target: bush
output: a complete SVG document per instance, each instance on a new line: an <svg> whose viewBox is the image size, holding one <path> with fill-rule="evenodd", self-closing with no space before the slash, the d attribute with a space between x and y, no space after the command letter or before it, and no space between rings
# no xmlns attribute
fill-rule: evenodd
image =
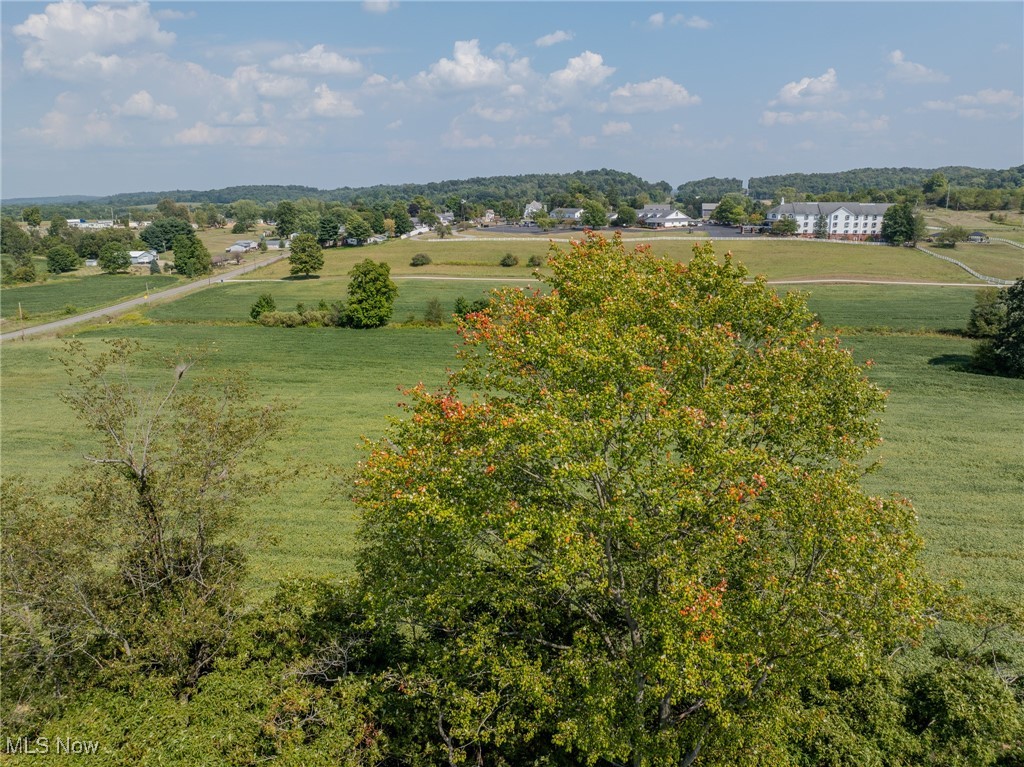
<svg viewBox="0 0 1024 767"><path fill-rule="evenodd" d="M259 321L262 314L276 311L276 303L271 294L265 293L260 296L250 309L250 316L254 321Z"/></svg>
<svg viewBox="0 0 1024 767"><path fill-rule="evenodd" d="M79 309L75 305L68 303L63 308L63 313L67 315L73 315L78 313Z"/></svg>
<svg viewBox="0 0 1024 767"><path fill-rule="evenodd" d="M435 297L430 299L425 310L424 319L425 323L431 325L439 325L443 324L444 318L444 314L441 302Z"/></svg>
<svg viewBox="0 0 1024 767"><path fill-rule="evenodd" d="M149 265L149 273L152 275L157 275L161 273L161 268L157 260L152 260Z"/></svg>
<svg viewBox="0 0 1024 767"><path fill-rule="evenodd" d="M991 338L995 336L1004 322L1006 314L1006 309L999 291L996 287L987 287L979 290L976 295L976 302L971 311L966 331L968 336L975 338Z"/></svg>
<svg viewBox="0 0 1024 767"><path fill-rule="evenodd" d="M544 265L545 261L544 257L538 254L535 254L530 257L528 261L528 265L532 267L540 267Z"/></svg>
<svg viewBox="0 0 1024 767"><path fill-rule="evenodd" d="M518 257L511 253L506 253L500 261L500 265L504 267L513 267L518 265L519 261Z"/></svg>
<svg viewBox="0 0 1024 767"><path fill-rule="evenodd" d="M432 262L430 257L424 253L418 253L413 256L411 260L410 265L414 267L428 265Z"/></svg>
<svg viewBox="0 0 1024 767"><path fill-rule="evenodd" d="M30 283L36 281L37 275L34 265L30 264L29 265L16 267L7 276L7 281L15 283L21 282L24 283Z"/></svg>
<svg viewBox="0 0 1024 767"><path fill-rule="evenodd" d="M262 326L291 328L300 327L323 327L335 324L331 312L324 312L316 310L310 310L301 312L286 312L270 311L262 313L257 320Z"/></svg>
<svg viewBox="0 0 1024 767"><path fill-rule="evenodd" d="M246 232L247 228L244 222L238 220L233 226L231 230L233 234L242 234Z"/></svg>

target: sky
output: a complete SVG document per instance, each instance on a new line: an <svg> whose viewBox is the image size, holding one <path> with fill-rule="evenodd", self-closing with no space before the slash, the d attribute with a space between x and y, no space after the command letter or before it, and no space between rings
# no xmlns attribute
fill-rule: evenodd
<svg viewBox="0 0 1024 767"><path fill-rule="evenodd" d="M1024 163L1024 2L432 2L425 0L365 2L267 2L35 3L1 0L2 126L0 193L4 198L217 188L250 184L297 184L322 188L612 168L674 185L710 176L741 178L795 172L830 172L866 167L1015 166Z"/></svg>

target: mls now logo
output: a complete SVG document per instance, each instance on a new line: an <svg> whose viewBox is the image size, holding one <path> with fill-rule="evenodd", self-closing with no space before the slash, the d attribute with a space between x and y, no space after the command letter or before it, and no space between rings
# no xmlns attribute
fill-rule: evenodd
<svg viewBox="0 0 1024 767"><path fill-rule="evenodd" d="M69 736L52 739L45 737L30 739L26 737L14 739L6 738L4 753L9 754L42 755L53 753L58 754L92 755L98 753L99 741L80 741Z"/></svg>

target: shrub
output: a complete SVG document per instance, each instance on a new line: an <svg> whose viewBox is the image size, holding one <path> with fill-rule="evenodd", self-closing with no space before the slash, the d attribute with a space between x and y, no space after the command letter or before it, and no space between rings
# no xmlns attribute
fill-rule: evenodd
<svg viewBox="0 0 1024 767"><path fill-rule="evenodd" d="M157 260L152 260L149 265L149 273L152 275L157 275L161 273L161 268Z"/></svg>
<svg viewBox="0 0 1024 767"><path fill-rule="evenodd" d="M416 253L412 258L410 264L411 266L415 267L427 265L431 264L431 258L427 254L423 253Z"/></svg>
<svg viewBox="0 0 1024 767"><path fill-rule="evenodd" d="M79 309L75 305L68 303L63 308L63 313L67 315L73 315L78 313Z"/></svg>
<svg viewBox="0 0 1024 767"><path fill-rule="evenodd" d="M233 234L241 234L246 232L247 228L244 222L238 220L233 226L231 230Z"/></svg>
<svg viewBox="0 0 1024 767"><path fill-rule="evenodd" d="M430 325L439 325L443 324L444 316L442 305L438 298L435 297L430 299L427 305L424 316L424 321Z"/></svg>
<svg viewBox="0 0 1024 767"><path fill-rule="evenodd" d="M499 264L504 267L513 267L518 265L519 261L518 257L513 254L509 252L504 255Z"/></svg>
<svg viewBox="0 0 1024 767"><path fill-rule="evenodd" d="M33 264L17 267L9 273L8 280L15 283L19 282L28 283L36 281L38 275Z"/></svg>
<svg viewBox="0 0 1024 767"><path fill-rule="evenodd" d="M975 306L972 308L966 332L971 338L990 338L995 336L1005 319L1006 313L1006 308L1002 301L999 289L991 287L981 289L977 292Z"/></svg>
<svg viewBox="0 0 1024 767"><path fill-rule="evenodd" d="M528 261L528 265L532 267L539 267L544 265L545 261L544 257L538 254L535 254L530 257Z"/></svg>
<svg viewBox="0 0 1024 767"><path fill-rule="evenodd" d="M276 303L270 293L263 293L252 306L250 310L250 316L254 321L259 321L262 314L276 311Z"/></svg>

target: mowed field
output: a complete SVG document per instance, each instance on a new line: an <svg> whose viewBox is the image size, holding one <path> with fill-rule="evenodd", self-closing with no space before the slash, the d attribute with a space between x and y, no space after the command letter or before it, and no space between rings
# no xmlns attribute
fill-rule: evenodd
<svg viewBox="0 0 1024 767"><path fill-rule="evenodd" d="M207 347L206 370L234 370L250 377L259 398L277 398L290 406L289 429L264 457L272 464L299 468L299 478L253 508L247 529L262 534L252 551L252 582L258 593L267 593L282 576L333 576L352 570L356 519L346 478L360 457L362 437L379 437L391 417L400 417L401 389L420 383L437 387L457 360L458 337L451 325L440 328L396 326L373 331L263 328L248 322L248 308L261 292L272 292L280 309L344 299L347 269L365 257L390 261L399 290L395 322L421 318L428 302L436 297L449 312L459 295L471 300L504 283L531 290L532 270L524 265L531 252L545 252L547 242L447 242L435 244L399 242L372 248L330 250L320 279L287 279L286 263L252 274L252 279L215 286L172 303L149 308L140 321L79 331L76 336L97 350L112 335L137 338L146 346L145 375L162 378L162 359L179 347ZM960 578L970 592L1012 602L1024 588L1024 525L1019 502L1024 485L1024 382L966 374L954 368L970 354L971 341L948 334L965 326L976 290L969 287L854 285L779 285L779 290L801 289L825 325L839 328L858 359L875 361L869 376L891 392L883 426L886 442L876 455L882 468L864 479L872 493L901 493L913 499L921 518L928 568L939 579ZM49 482L76 470L92 440L58 399L65 377L54 357L61 347L57 339L4 344L0 365L3 387L0 429L3 474L22 473ZM806 249L761 251L759 258L777 269L759 269L774 279L798 279L840 266L840 254L822 253L812 245ZM851 256L865 252L902 258L916 253L906 249L831 246ZM656 252L684 259L692 244L669 241L656 244ZM516 245L522 266L502 269L496 261ZM917 253L916 274L934 274L937 262ZM435 263L414 269L407 264L415 252L428 252ZM870 268L870 260L843 264L848 273ZM963 282L948 273L934 281Z"/></svg>

